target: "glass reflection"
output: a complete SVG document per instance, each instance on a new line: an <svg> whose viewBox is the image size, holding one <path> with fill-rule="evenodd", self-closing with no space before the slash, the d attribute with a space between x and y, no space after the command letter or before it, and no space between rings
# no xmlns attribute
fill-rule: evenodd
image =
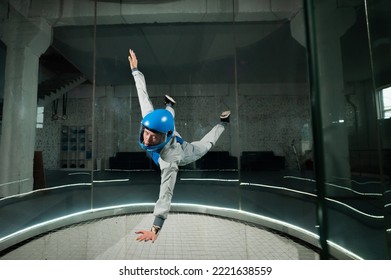
<svg viewBox="0 0 391 280"><path fill-rule="evenodd" d="M0 171L1 197L7 197L32 191L34 186L33 167L35 130L37 117L37 89L39 82L38 68L40 55L48 48L51 39L50 26L41 19L28 19L15 8L10 6L7 20L2 23L2 39L4 46L2 53L5 64L2 68L2 107L1 157L2 167Z"/></svg>
<svg viewBox="0 0 391 280"><path fill-rule="evenodd" d="M236 45L237 76L237 98L240 145L239 154L240 158L241 204L243 210L264 215L288 224L291 228L298 227L317 234L316 225L316 182L314 173L310 105L304 18L301 2L284 13L271 13L268 20L261 16L250 23L235 22L235 37L237 42L243 42Z"/></svg>
<svg viewBox="0 0 391 280"><path fill-rule="evenodd" d="M1 1L0 51L1 121L1 139L0 196L1 222L0 239L6 236L55 218L85 210L90 208L90 196L92 161L91 154L91 93L88 86L90 77L84 75L86 69L92 69L92 41L86 40L83 46L75 45L76 52L84 51L87 68L82 70L71 56L66 51L73 41L82 38L82 33L68 41L67 31L63 37L62 31L65 26L76 26L80 24L75 17L75 13L78 9L77 5L67 10L69 14L64 15L62 3L54 3L49 7L40 1L35 1L29 5L12 1Z"/></svg>
<svg viewBox="0 0 391 280"><path fill-rule="evenodd" d="M368 38L372 36L366 28L378 20L373 21L366 15L366 1L358 1L342 7L330 2L318 1L309 1L311 5L313 38L311 53L314 62L312 72L318 83L312 97L317 101L319 114L314 126L320 131L316 136L320 144L317 156L319 160L318 165L324 173L324 180L318 184L318 191L325 195L322 210L324 214L321 226L328 241L335 242L354 252L361 257L370 259L389 258L384 231L385 215L384 208L384 184L386 178L383 173L382 146L380 134L381 126L377 119L376 91L373 85L376 80L372 75L371 64L376 74L376 62L369 48ZM387 6L382 6L382 10L387 10ZM379 4L385 1L373 1Z"/></svg>
<svg viewBox="0 0 391 280"><path fill-rule="evenodd" d="M391 20L387 12L391 7L390 1L380 1L366 0L367 25L368 29L370 42L369 42L373 79L373 93L372 106L374 122L376 122L376 131L378 135L377 141L378 145L375 149L368 151L373 159L377 164L373 164L375 168L378 164L379 183L378 188L382 188L384 201L384 212L386 243L385 253L389 260L391 257L391 222L390 218L391 210L391 184L390 180L391 174L390 155L391 141L391 137L390 133L391 129L390 106L390 90L391 80L389 75L391 68L391 48L390 43L391 37L390 26ZM377 115L377 120L374 119Z"/></svg>

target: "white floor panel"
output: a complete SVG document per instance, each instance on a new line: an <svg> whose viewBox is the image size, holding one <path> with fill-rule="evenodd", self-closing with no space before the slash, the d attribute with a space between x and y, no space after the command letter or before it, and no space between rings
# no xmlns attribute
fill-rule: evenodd
<svg viewBox="0 0 391 280"><path fill-rule="evenodd" d="M67 260L78 260L82 259L95 260L110 260L187 259L210 260L214 259L243 260L249 259L270 260L278 260L319 259L318 254L310 247L274 232L237 221L203 214L170 213L158 238L154 243L136 241L136 231L150 228L154 217L150 214L137 214L99 219L75 225L46 234L30 241L1 257L0 259L42 260L46 259Z"/></svg>

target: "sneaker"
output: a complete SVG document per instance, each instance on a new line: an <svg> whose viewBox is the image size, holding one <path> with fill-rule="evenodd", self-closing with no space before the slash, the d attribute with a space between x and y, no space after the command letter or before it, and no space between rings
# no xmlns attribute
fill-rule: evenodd
<svg viewBox="0 0 391 280"><path fill-rule="evenodd" d="M164 101L165 105L169 105L174 106L176 103L174 99L170 96L169 95L165 95L165 97Z"/></svg>
<svg viewBox="0 0 391 280"><path fill-rule="evenodd" d="M228 123L230 122L229 118L231 113L231 111L225 111L221 113L220 118L221 122L224 122Z"/></svg>

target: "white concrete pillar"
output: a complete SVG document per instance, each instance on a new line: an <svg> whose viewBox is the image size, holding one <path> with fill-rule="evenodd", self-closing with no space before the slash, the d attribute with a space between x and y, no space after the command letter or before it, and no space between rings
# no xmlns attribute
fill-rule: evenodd
<svg viewBox="0 0 391 280"><path fill-rule="evenodd" d="M51 42L51 27L43 20L38 18L31 20L23 18L15 14L10 16L9 20L1 25L2 40L7 45L7 54L6 59L2 129L0 147L0 197L3 197L30 191L33 189L33 160L34 156L37 102L38 75L39 65L39 57L49 46Z"/></svg>

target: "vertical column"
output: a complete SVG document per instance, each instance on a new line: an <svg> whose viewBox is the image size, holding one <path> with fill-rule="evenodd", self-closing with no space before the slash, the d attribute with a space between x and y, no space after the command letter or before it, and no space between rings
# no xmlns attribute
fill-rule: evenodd
<svg viewBox="0 0 391 280"><path fill-rule="evenodd" d="M345 122L345 96L340 38L354 23L356 19L354 10L350 8L336 8L334 3L330 5L329 1L328 6L324 6L316 15L320 18L317 20L319 31L318 31L319 75L321 77L320 84L320 89L321 115L323 122L323 136L325 155L324 154L326 168L325 173L325 178L327 182L332 182L339 178L343 178L350 179L350 170L349 149L348 136ZM329 189L329 195L335 194L336 188Z"/></svg>
<svg viewBox="0 0 391 280"><path fill-rule="evenodd" d="M317 34L317 49L319 65L320 87L320 108L318 108L321 112L324 150L325 178L326 182L333 182L337 178L350 178L350 170L349 151L347 130L344 123L345 113L345 104L344 87L343 70L340 41L340 37L353 25L356 19L354 10L350 8L336 8L334 2L324 1L323 4L318 4L315 11ZM303 17L300 12L291 22L291 32L293 37L301 44L305 46L304 27Z"/></svg>
<svg viewBox="0 0 391 280"><path fill-rule="evenodd" d="M3 110L3 120L0 147L0 197L3 197L30 191L33 189L33 165L35 142L35 128L36 120L39 56L49 47L51 40L51 28L43 19L35 19L31 21L16 16L3 25L5 27L3 31L3 40L7 47L5 74L4 99Z"/></svg>
<svg viewBox="0 0 391 280"><path fill-rule="evenodd" d="M105 95L106 97L104 109L105 110L104 115L105 116L104 123L104 135L99 136L104 139L105 143L104 147L98 147L104 149L103 156L105 160L105 167L108 167L109 165L108 159L116 153L115 144L117 138L118 140L118 135L115 135L115 118L114 114L117 109L114 104L114 100L115 91L113 86L105 86Z"/></svg>

